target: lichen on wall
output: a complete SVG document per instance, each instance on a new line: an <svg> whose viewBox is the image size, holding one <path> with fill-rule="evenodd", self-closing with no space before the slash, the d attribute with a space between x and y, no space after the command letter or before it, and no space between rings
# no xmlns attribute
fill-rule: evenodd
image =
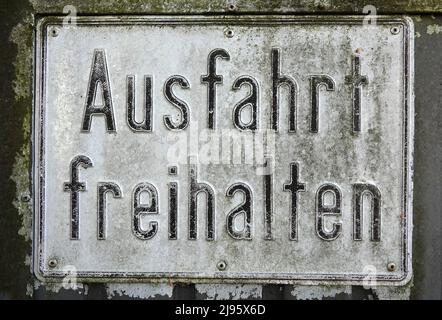
<svg viewBox="0 0 442 320"><path fill-rule="evenodd" d="M427 28L427 34L431 35L436 34L442 33L442 26L441 26L437 24L431 24L433 25L428 25Z"/></svg>
<svg viewBox="0 0 442 320"><path fill-rule="evenodd" d="M16 191L17 197L14 203L22 220L22 226L18 232L26 241L30 241L32 233L32 210L31 202L29 198L31 194L30 189L30 166L31 162L30 147L31 111L29 106L20 111L24 113L22 128L23 136L25 143L21 148L19 153L15 157L15 162L11 179L16 183ZM15 78L13 82L13 87L16 101L30 101L31 93L32 65L32 48L30 39L32 34L32 25L29 16L27 19L13 28L9 39L17 46L17 55L14 63L15 73Z"/></svg>

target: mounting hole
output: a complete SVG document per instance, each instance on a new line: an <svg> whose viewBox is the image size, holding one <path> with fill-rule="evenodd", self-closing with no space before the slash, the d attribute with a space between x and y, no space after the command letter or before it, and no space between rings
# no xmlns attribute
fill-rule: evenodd
<svg viewBox="0 0 442 320"><path fill-rule="evenodd" d="M53 37L57 37L58 36L58 32L57 28L52 28L50 31L50 35Z"/></svg>
<svg viewBox="0 0 442 320"><path fill-rule="evenodd" d="M236 8L235 4L231 3L230 5L229 3L228 10L230 11L234 11Z"/></svg>
<svg viewBox="0 0 442 320"><path fill-rule="evenodd" d="M226 29L225 34L226 37L231 38L234 36L234 33L232 29Z"/></svg>
<svg viewBox="0 0 442 320"><path fill-rule="evenodd" d="M55 268L58 264L57 260L54 258L50 259L48 262L48 266L51 268Z"/></svg>
<svg viewBox="0 0 442 320"><path fill-rule="evenodd" d="M393 26L390 30L392 34L396 35L400 33L400 27L398 26Z"/></svg>
<svg viewBox="0 0 442 320"><path fill-rule="evenodd" d="M227 265L227 263L223 260L222 260L218 262L217 265L218 270L222 271L226 269Z"/></svg>
<svg viewBox="0 0 442 320"><path fill-rule="evenodd" d="M387 264L387 270L391 272L395 271L396 270L396 266L395 263L391 262Z"/></svg>

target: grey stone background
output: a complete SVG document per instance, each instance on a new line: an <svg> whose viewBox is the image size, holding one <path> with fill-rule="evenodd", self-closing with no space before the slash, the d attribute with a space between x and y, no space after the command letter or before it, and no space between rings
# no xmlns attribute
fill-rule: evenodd
<svg viewBox="0 0 442 320"><path fill-rule="evenodd" d="M73 0L2 0L0 7L1 38L0 63L0 299L221 299L442 299L442 293L442 242L442 192L441 188L442 166L442 0L373 0L369 1L301 0L132 0L87 1ZM373 289L366 289L360 286L309 286L237 284L233 285L213 284L184 285L180 284L149 284L85 283L65 288L60 284L42 284L33 276L30 265L32 248L32 203L27 200L30 193L31 141L33 46L34 18L39 15L57 14L62 16L65 5L73 5L79 14L223 14L363 14L364 5L373 5L377 10L377 14L405 14L412 17L415 25L415 124L413 261L414 275L413 281L405 287L377 287ZM234 11L229 8L230 4L234 4Z"/></svg>

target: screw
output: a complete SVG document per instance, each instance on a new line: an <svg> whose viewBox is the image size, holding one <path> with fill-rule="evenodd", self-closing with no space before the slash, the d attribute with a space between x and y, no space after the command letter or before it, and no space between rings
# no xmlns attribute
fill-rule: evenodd
<svg viewBox="0 0 442 320"><path fill-rule="evenodd" d="M229 3L228 10L230 11L234 11L236 8L235 4L231 3L230 5Z"/></svg>
<svg viewBox="0 0 442 320"><path fill-rule="evenodd" d="M29 202L31 199L30 195L26 194L21 196L21 201L25 202Z"/></svg>
<svg viewBox="0 0 442 320"><path fill-rule="evenodd" d="M232 38L234 34L233 30L229 29L226 29L225 32L225 36L229 38Z"/></svg>
<svg viewBox="0 0 442 320"><path fill-rule="evenodd" d="M50 33L52 37L56 37L58 36L58 32L57 27L56 29L55 27L51 29Z"/></svg>
<svg viewBox="0 0 442 320"><path fill-rule="evenodd" d="M391 262L387 264L387 268L389 272L390 271L391 272L396 270L396 266L395 263Z"/></svg>
<svg viewBox="0 0 442 320"><path fill-rule="evenodd" d="M48 262L48 266L51 268L55 268L56 267L58 263L56 259L55 258L51 258Z"/></svg>
<svg viewBox="0 0 442 320"><path fill-rule="evenodd" d="M218 270L222 271L226 269L227 265L227 263L223 260L222 260L218 262L217 265Z"/></svg>
<svg viewBox="0 0 442 320"><path fill-rule="evenodd" d="M177 175L177 173L178 171L176 166L170 166L168 169L168 174L171 175Z"/></svg>
<svg viewBox="0 0 442 320"><path fill-rule="evenodd" d="M396 26L395 26L390 29L391 33L395 35L399 34L400 30L400 27Z"/></svg>

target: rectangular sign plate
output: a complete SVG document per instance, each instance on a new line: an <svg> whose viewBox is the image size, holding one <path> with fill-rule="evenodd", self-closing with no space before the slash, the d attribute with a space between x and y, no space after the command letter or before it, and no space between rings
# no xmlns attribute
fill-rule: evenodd
<svg viewBox="0 0 442 320"><path fill-rule="evenodd" d="M60 279L71 274L90 280L125 279L129 281L175 280L197 282L208 281L301 283L338 282L359 284L369 281L401 285L411 278L412 168L413 125L413 24L408 18L379 16L367 25L363 17L345 16L322 17L260 16L211 17L197 16L134 16L128 17L79 17L74 21L64 21L63 17L41 18L37 24L34 122L35 272L42 279Z"/></svg>

